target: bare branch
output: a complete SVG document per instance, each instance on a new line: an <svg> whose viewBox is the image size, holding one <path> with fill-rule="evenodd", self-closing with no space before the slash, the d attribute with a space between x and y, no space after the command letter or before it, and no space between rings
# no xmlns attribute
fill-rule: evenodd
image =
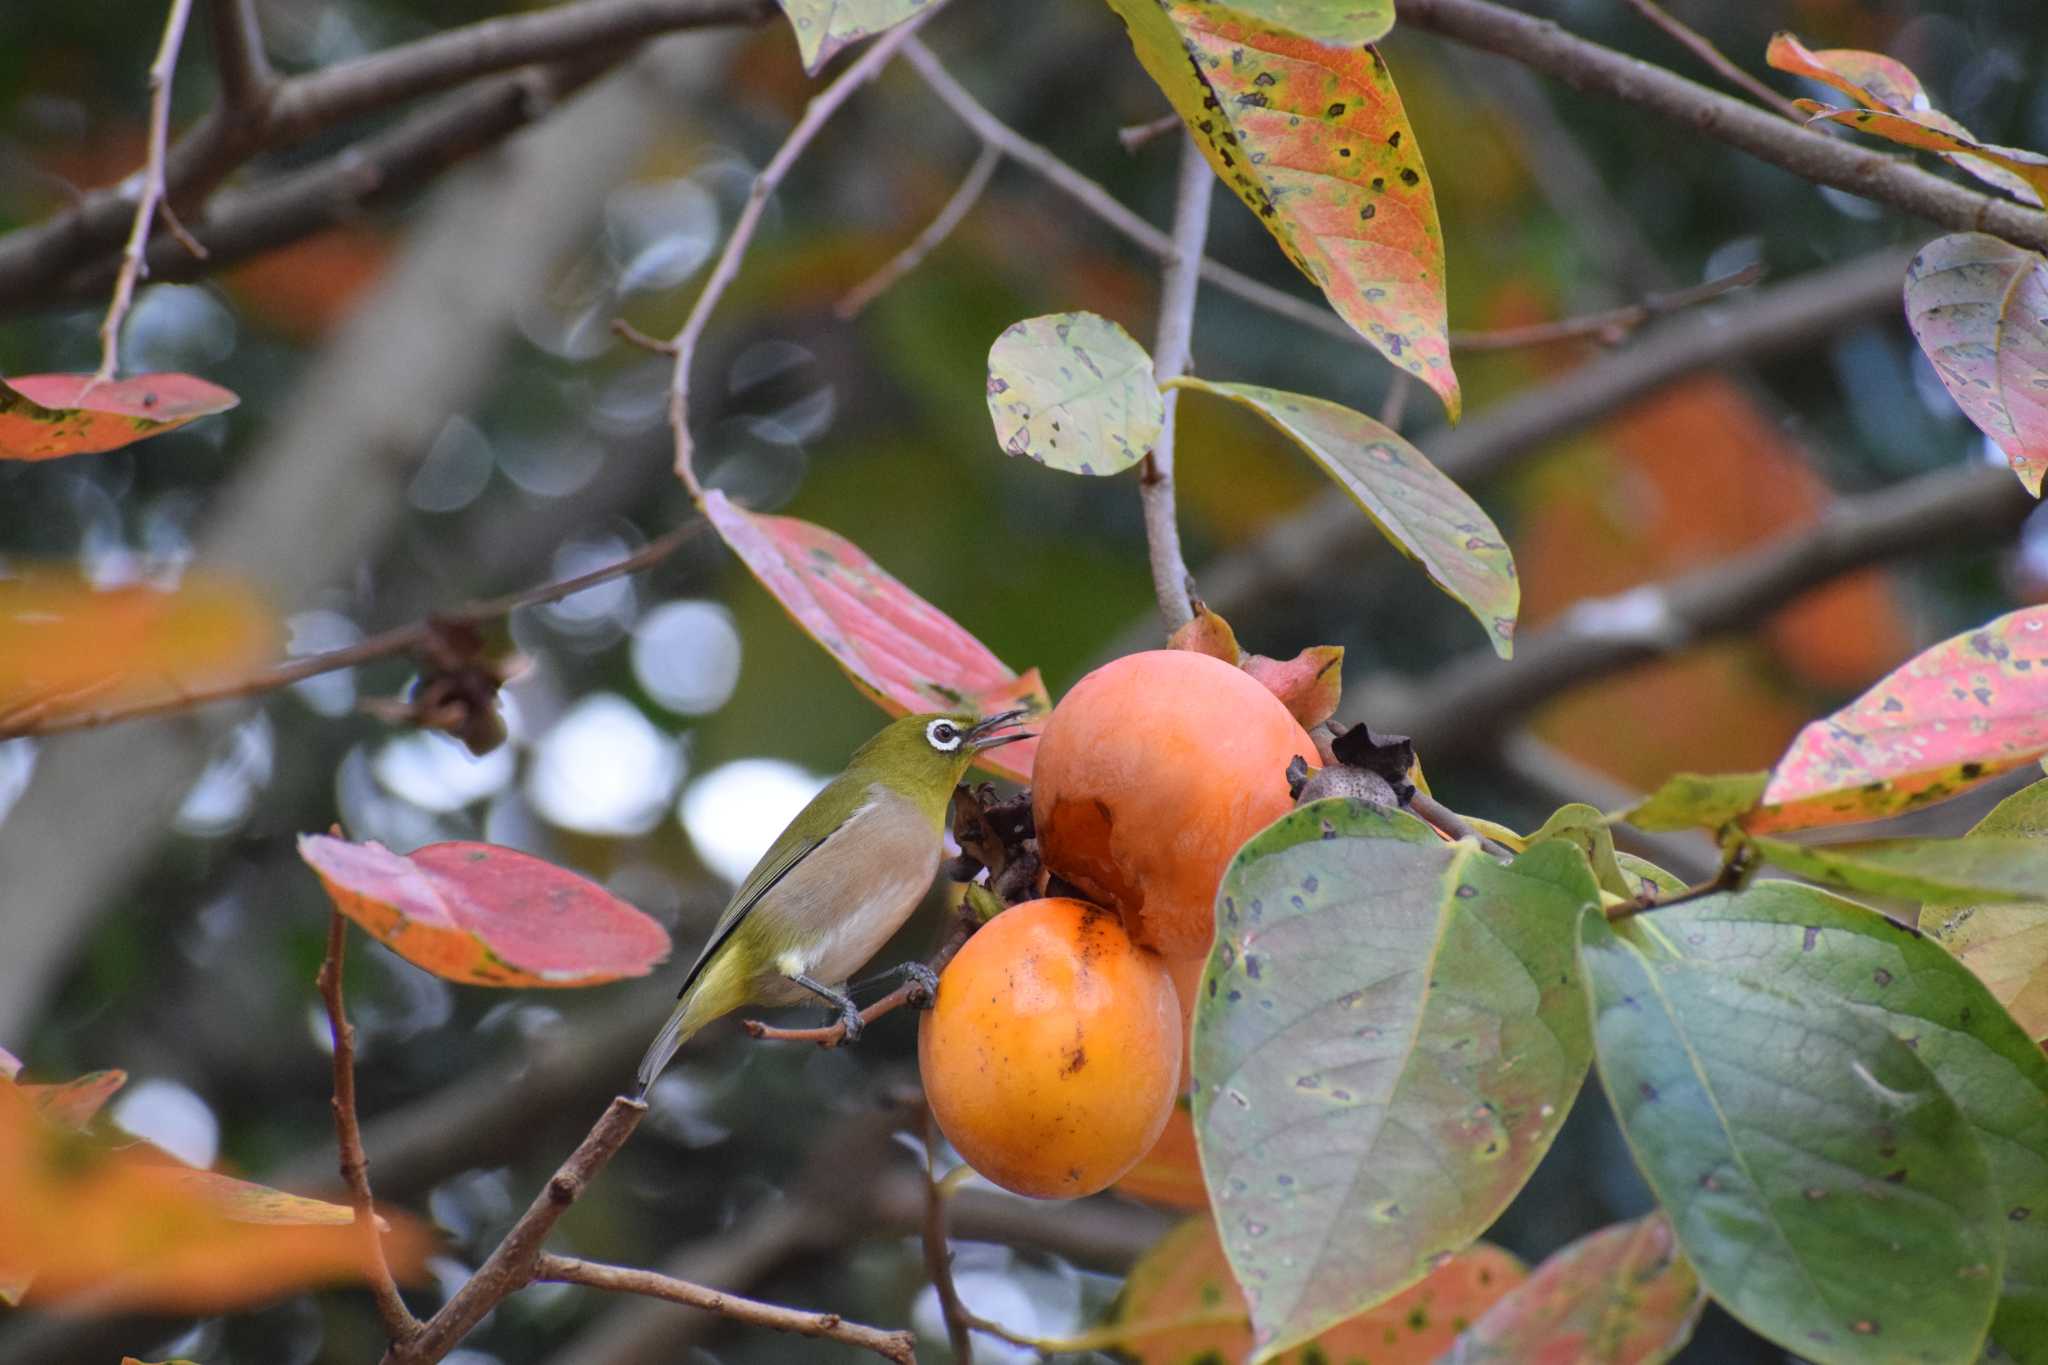
<svg viewBox="0 0 2048 1365"><path fill-rule="evenodd" d="M1171 254L1164 272L1160 313L1153 356L1155 378L1164 392L1161 431L1141 466L1139 483L1155 596L1168 633L1193 619L1189 575L1181 548L1174 495L1174 440L1178 390L1164 386L1187 371L1199 273L1210 213L1214 175L1193 138L1185 136L1176 189Z"/></svg>
<svg viewBox="0 0 2048 1365"><path fill-rule="evenodd" d="M332 1040L333 1093L331 1103L337 1134L340 1174L350 1193L374 1302L388 1334L395 1342L410 1339L421 1327L399 1294L383 1250L356 1109L354 1074L354 1028L347 1018L342 997L347 922L338 910L332 912L326 954L316 980L328 1015Z"/></svg>
<svg viewBox="0 0 2048 1365"><path fill-rule="evenodd" d="M976 204L1003 158L1000 149L985 143L964 180L928 226L882 268L847 292L835 306L835 315L842 319L851 319L912 270L953 232Z"/></svg>
<svg viewBox="0 0 2048 1365"><path fill-rule="evenodd" d="M965 1306L952 1273L952 1257L947 1230L947 1191L941 1186L936 1167L937 1122L927 1103L921 1109L919 1124L924 1147L924 1210L921 1226L921 1242L927 1274L935 1290L955 1361L960 1365L973 1365L972 1315Z"/></svg>
<svg viewBox="0 0 2048 1365"><path fill-rule="evenodd" d="M2048 249L2048 215L2010 200L1973 191L1884 153L1809 129L1788 127L1784 120L1653 65L1571 35L1556 25L1483 0L1402 0L1401 23L1406 28L1432 32L1502 56L1563 81L1578 91L1600 94L1655 112L1808 180L1884 204L1954 230L1987 232L2032 249Z"/></svg>
<svg viewBox="0 0 2048 1365"><path fill-rule="evenodd" d="M1117 135L1119 143L1127 154L1134 154L1147 144L1179 127L1182 122L1178 114L1171 112L1146 122L1120 128Z"/></svg>
<svg viewBox="0 0 2048 1365"><path fill-rule="evenodd" d="M115 280L113 296L100 330L101 358L96 374L97 381L112 380L119 366L119 332L133 299L136 284L145 267L145 251L158 208L165 198L165 167L172 77L188 22L192 0L172 0L158 51L149 70L150 109L146 160L137 190L134 217Z"/></svg>
<svg viewBox="0 0 2048 1365"><path fill-rule="evenodd" d="M614 1292L643 1295L707 1311L746 1324L817 1339L827 1339L863 1349L903 1365L915 1365L915 1338L909 1331L889 1331L846 1321L835 1314L804 1311L726 1293L652 1271L608 1265L550 1253L540 1254L532 1280L578 1284Z"/></svg>
<svg viewBox="0 0 2048 1365"><path fill-rule="evenodd" d="M1455 351L1491 351L1525 348L1590 337L1610 346L1619 342L1647 321L1712 300L1735 290L1753 285L1761 280L1765 271L1760 263L1752 263L1744 268L1688 288L1649 296L1638 303L1552 322L1478 332L1452 332L1451 343Z"/></svg>
<svg viewBox="0 0 2048 1365"><path fill-rule="evenodd" d="M1654 0L1627 0L1628 4L1642 16L1684 46L1729 83L1742 90L1783 117L1803 127L1807 118L1789 99L1731 61L1708 39L1673 16Z"/></svg>
<svg viewBox="0 0 2048 1365"><path fill-rule="evenodd" d="M816 1028L779 1028L748 1018L741 1024L750 1037L766 1041L812 1042L823 1048L837 1047L844 1041L846 1029L843 1020ZM902 984L861 1011L860 1017L863 1027L906 1006L930 1006L929 993L916 979L906 979ZM963 916L955 916L953 926L946 938L925 964L935 976L943 971L971 935L974 926Z"/></svg>
<svg viewBox="0 0 2048 1365"><path fill-rule="evenodd" d="M669 419L674 434L676 475L695 498L703 495L693 469L688 407L690 371L697 344L719 299L737 274L740 261L755 234L767 202L801 152L852 94L874 77L941 7L934 4L875 40L848 68L808 102L802 117L751 186L746 203L712 271L684 323L671 342L676 357L669 395Z"/></svg>
<svg viewBox="0 0 2048 1365"><path fill-rule="evenodd" d="M214 57L223 108L241 113L263 109L277 80L267 58L254 0L208 0Z"/></svg>
<svg viewBox="0 0 2048 1365"><path fill-rule="evenodd" d="M41 720L30 706L0 714L0 739L85 729L260 695L318 675L420 650L450 626L484 624L520 608L557 601L590 587L657 565L703 533L708 523L694 519L652 541L630 556L588 572L502 597L482 600L383 632L343 648L307 656L228 683L95 711L64 714Z"/></svg>

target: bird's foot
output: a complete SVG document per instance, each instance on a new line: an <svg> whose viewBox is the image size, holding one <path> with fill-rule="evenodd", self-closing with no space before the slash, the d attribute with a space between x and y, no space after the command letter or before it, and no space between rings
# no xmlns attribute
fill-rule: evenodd
<svg viewBox="0 0 2048 1365"><path fill-rule="evenodd" d="M929 1010L935 1005L938 986L938 973L925 963L913 961L902 965L901 972L912 987L904 1002L911 1009Z"/></svg>
<svg viewBox="0 0 2048 1365"><path fill-rule="evenodd" d="M849 998L842 1007L838 1021L843 1031L838 1046L850 1046L858 1041L865 1027L860 1008Z"/></svg>

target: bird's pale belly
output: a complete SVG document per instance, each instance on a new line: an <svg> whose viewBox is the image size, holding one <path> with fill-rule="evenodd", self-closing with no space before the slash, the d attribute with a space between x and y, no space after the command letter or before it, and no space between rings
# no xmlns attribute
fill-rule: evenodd
<svg viewBox="0 0 2048 1365"><path fill-rule="evenodd" d="M826 986L839 986L870 962L915 909L930 883L930 873L914 878L906 876L871 888L857 905L838 909L825 931L801 950L791 950L776 961L776 970L785 977L801 973ZM814 999L806 989L794 986L774 992L792 1003Z"/></svg>

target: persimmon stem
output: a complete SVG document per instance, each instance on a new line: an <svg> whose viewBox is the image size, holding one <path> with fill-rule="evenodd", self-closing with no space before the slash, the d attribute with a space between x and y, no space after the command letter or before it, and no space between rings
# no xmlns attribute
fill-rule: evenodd
<svg viewBox="0 0 2048 1365"><path fill-rule="evenodd" d="M383 1251L356 1107L354 1076L354 1030L345 1013L342 984L346 946L347 921L337 909L331 913L326 953L317 977L318 989L327 1010L332 1040L333 1093L331 1103L336 1128L340 1174L350 1194L372 1297L388 1335L395 1341L410 1340L423 1326L406 1306L398 1290Z"/></svg>

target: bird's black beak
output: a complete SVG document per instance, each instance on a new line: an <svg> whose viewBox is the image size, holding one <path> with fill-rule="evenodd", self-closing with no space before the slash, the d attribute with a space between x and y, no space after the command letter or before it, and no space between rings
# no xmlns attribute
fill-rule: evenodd
<svg viewBox="0 0 2048 1365"><path fill-rule="evenodd" d="M1035 732L1021 731L1005 734L996 733L1015 724L1030 712L1028 708L1016 708L981 720L967 730L966 741L977 752L989 750L1012 742L1035 737Z"/></svg>

